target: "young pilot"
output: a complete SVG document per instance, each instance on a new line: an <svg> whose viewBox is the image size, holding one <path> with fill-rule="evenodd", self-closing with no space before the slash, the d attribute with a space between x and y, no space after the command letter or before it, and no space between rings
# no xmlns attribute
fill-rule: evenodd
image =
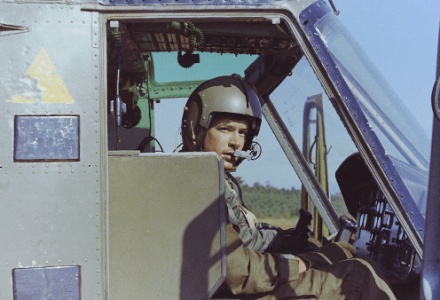
<svg viewBox="0 0 440 300"><path fill-rule="evenodd" d="M260 99L252 87L237 75L217 77L202 84L192 93L185 107L182 121L183 151L214 151L224 160L226 187L225 198L228 210L227 238L227 275L225 283L227 289L235 295L252 295L251 299L292 299L308 297L323 299L395 299L384 278L373 261L352 258L355 250L352 246L346 243L332 243L313 253L308 253L297 256L273 254L285 248L283 236L277 229L261 229L256 222L255 216L247 209L241 199L238 184L229 172L234 171L243 159L234 155L235 150L249 150L254 137L258 134L262 118Z"/></svg>
<svg viewBox="0 0 440 300"><path fill-rule="evenodd" d="M182 121L183 151L214 151L224 159L226 187L225 199L227 203L229 219L234 226L246 247L255 251L264 252L276 252L282 249L282 238L280 232L274 229L259 229L255 217L246 207L241 199L241 191L235 179L229 172L234 171L243 159L234 156L234 150L248 150L251 146L253 137L257 135L261 124L262 116L259 97L248 84L234 75L235 76L219 77L204 83L193 92L186 105Z"/></svg>

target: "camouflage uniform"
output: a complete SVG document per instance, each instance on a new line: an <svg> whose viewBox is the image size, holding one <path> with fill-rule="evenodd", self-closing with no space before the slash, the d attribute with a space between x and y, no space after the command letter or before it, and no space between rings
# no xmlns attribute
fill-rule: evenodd
<svg viewBox="0 0 440 300"><path fill-rule="evenodd" d="M230 223L226 227L227 251L227 274L224 286L234 295L242 299L262 299L266 300L283 299L313 299L330 300L335 299L392 300L396 299L374 262L360 259L346 259L354 249L341 247L336 244L331 244L322 248L319 252L301 255L308 265L307 271L300 274L298 260L275 254L255 252L245 247Z"/></svg>
<svg viewBox="0 0 440 300"><path fill-rule="evenodd" d="M276 230L264 229L257 229L254 223L252 227L245 216L245 212L249 212L246 207L241 198L241 191L235 178L227 172L225 176L226 186L225 199L227 204L229 220L233 225L240 237L246 247L255 251L262 252L278 252L282 246L282 242L280 234Z"/></svg>
<svg viewBox="0 0 440 300"><path fill-rule="evenodd" d="M229 291L243 299L262 299L266 300L283 299L373 299L377 300L386 299L396 299L387 284L383 276L373 260L352 258L355 251L354 247L347 243L331 243L314 252L297 255L307 264L307 271L299 274L297 259L290 255L270 254L262 254L256 252L276 252L282 248L281 237L276 230L260 230L249 225L249 220L245 217L246 209L241 199L241 192L235 179L229 173L226 177L226 201L228 209L229 224L227 226L227 276L225 285Z"/></svg>

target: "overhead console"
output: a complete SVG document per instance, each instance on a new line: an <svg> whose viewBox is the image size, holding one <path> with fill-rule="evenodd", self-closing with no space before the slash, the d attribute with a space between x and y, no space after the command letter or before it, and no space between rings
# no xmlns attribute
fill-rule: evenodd
<svg viewBox="0 0 440 300"><path fill-rule="evenodd" d="M421 269L421 263L410 241L379 187L367 167L359 153L355 153L348 157L341 165L336 172L336 178L348 210L351 215L356 218L358 229L353 246L356 248L358 257L363 257L367 256L374 259L386 277L401 280L407 280L411 276L416 275L420 275Z"/></svg>

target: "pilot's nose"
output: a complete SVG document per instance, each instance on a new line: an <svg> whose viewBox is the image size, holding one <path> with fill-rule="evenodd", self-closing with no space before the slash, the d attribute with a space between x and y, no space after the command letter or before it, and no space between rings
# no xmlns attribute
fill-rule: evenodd
<svg viewBox="0 0 440 300"><path fill-rule="evenodd" d="M241 149L243 146L243 142L241 137L240 136L239 132L233 132L230 137L229 142L230 146L234 149Z"/></svg>

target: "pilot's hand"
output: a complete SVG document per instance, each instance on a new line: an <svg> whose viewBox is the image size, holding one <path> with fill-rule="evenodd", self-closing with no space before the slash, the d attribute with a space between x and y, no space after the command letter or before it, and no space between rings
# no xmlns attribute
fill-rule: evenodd
<svg viewBox="0 0 440 300"><path fill-rule="evenodd" d="M297 237L289 235L283 235L282 238L282 247L283 251L285 251L289 252L301 250L307 247L309 245L308 244L307 240Z"/></svg>

